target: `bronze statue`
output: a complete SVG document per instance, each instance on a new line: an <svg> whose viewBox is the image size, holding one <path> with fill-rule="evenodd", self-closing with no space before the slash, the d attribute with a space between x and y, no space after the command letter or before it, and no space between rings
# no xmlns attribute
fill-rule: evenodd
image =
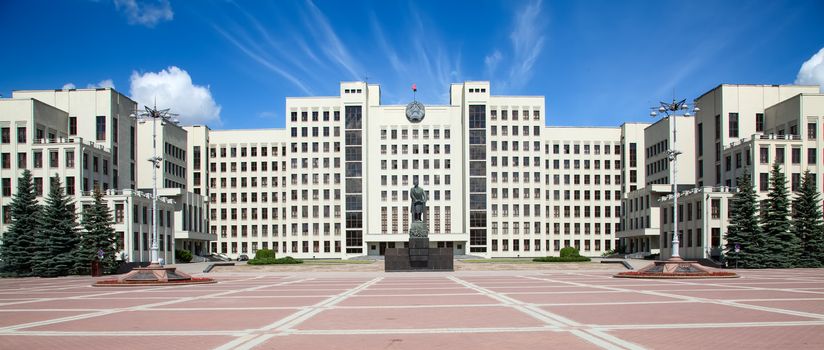
<svg viewBox="0 0 824 350"><path fill-rule="evenodd" d="M418 180L414 178L413 182L414 186L410 191L410 198L411 202L410 209L413 217L413 221L423 221L423 214L426 209L426 202L428 199L426 193L422 188L418 186Z"/></svg>

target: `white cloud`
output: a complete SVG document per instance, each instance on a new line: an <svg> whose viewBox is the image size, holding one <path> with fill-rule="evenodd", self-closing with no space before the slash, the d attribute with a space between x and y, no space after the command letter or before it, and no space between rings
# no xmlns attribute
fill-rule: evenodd
<svg viewBox="0 0 824 350"><path fill-rule="evenodd" d="M338 37L327 18L319 8L310 0L307 0L307 6L311 16L304 18L304 24L313 35L324 52L331 60L337 63L349 73L353 79L360 79L363 73L344 45Z"/></svg>
<svg viewBox="0 0 824 350"><path fill-rule="evenodd" d="M493 53L485 57L484 61L486 72L488 76L493 74L497 69L498 65L502 59L502 53L496 49Z"/></svg>
<svg viewBox="0 0 824 350"><path fill-rule="evenodd" d="M75 84L71 83L67 83L63 85L62 89L65 90L70 89L74 89L76 88Z"/></svg>
<svg viewBox="0 0 824 350"><path fill-rule="evenodd" d="M819 85L821 93L824 93L824 48L823 48L803 63L797 75L795 82L797 84Z"/></svg>
<svg viewBox="0 0 824 350"><path fill-rule="evenodd" d="M163 21L172 21L174 14L168 0L114 0L116 9L126 14L129 24L136 25L142 25L151 28Z"/></svg>
<svg viewBox="0 0 824 350"><path fill-rule="evenodd" d="M215 126L221 124L220 116L221 106L217 104L213 98L208 86L195 85L187 72L175 66L172 66L157 73L149 72L142 74L133 71L130 80L130 93L133 99L142 105L152 106L156 103L158 108L170 108L172 113L177 113L182 124L186 125L211 123Z"/></svg>
<svg viewBox="0 0 824 350"><path fill-rule="evenodd" d="M87 88L115 88L115 86L112 79L106 79L94 84L89 84L85 87Z"/></svg>
<svg viewBox="0 0 824 350"><path fill-rule="evenodd" d="M515 27L510 35L514 53L513 66L510 75L510 83L515 86L523 86L532 76L532 69L543 48L544 40L543 29L544 27L540 21L541 18L546 18L546 16L541 16L541 8L542 2L539 0L529 4L516 14L514 21Z"/></svg>

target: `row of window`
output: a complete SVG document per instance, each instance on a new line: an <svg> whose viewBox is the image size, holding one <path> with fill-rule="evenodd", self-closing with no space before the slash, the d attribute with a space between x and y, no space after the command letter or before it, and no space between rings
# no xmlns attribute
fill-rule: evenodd
<svg viewBox="0 0 824 350"><path fill-rule="evenodd" d="M109 175L109 164L108 159L92 156L92 163L89 162L89 155L83 152L83 169L90 170L97 172L101 172L101 164L103 175ZM59 151L48 151L48 166L52 168L60 168ZM64 164L66 168L75 168L75 150L67 150L64 154ZM32 151L33 161L32 167L38 169L44 167L42 151ZM28 152L19 152L17 155L17 168L22 169L28 168ZM0 155L0 167L7 169L11 169L11 153L5 152Z"/></svg>
<svg viewBox="0 0 824 350"><path fill-rule="evenodd" d="M328 109L323 111L311 111L311 121L315 122L320 121L330 121L330 114L333 118L333 121L340 121L340 110L334 110L330 112ZM300 111L300 121L305 122L309 121L309 111ZM298 111L292 111L290 114L291 122L298 122ZM357 89L358 93L360 92L360 89Z"/></svg>
<svg viewBox="0 0 824 350"><path fill-rule="evenodd" d="M502 239L500 242L500 252L509 252L511 247L513 252L543 251L541 245L541 239L536 239L532 240L526 239L521 240L517 239ZM601 244L602 240L597 239L593 240L583 240L577 239L575 240L563 240L563 247L568 247L573 246L580 251L592 251L594 246L594 251L601 251ZM498 239L491 239L491 249L494 253L499 251L499 243ZM552 247L553 251L561 251L561 240L554 240ZM603 240L604 244L604 251L608 251L612 249L612 240ZM550 248L550 240L546 240L544 248L547 252ZM583 242L583 250L580 243ZM533 244L530 246L530 241Z"/></svg>
<svg viewBox="0 0 824 350"><path fill-rule="evenodd" d="M405 140L409 139L410 129L402 128L404 129L400 129L400 133L398 133L398 129L381 129L380 134L381 140L385 140L388 138L392 140L398 140L400 135L400 140ZM420 129L414 127L411 131L411 136L413 140L419 139L419 135L423 139L429 139L431 134L433 139L440 139L441 133L441 129L437 128L432 129L426 128ZM451 129L445 128L443 131L443 138L447 140L451 138Z"/></svg>
<svg viewBox="0 0 824 350"><path fill-rule="evenodd" d="M300 242L296 241L292 241L290 246L285 242L279 242L273 241L271 244L271 249L283 253L310 253L310 243L312 253L329 253L333 252L332 245L334 245L334 253L341 253L341 241L323 241L321 246L321 241L304 241ZM231 242L231 251L229 248L229 242L220 242L219 251L217 242L212 242L212 251L216 251L220 253L230 253L234 254L241 253L256 253L259 247L258 242L251 242L251 245L247 242ZM269 249L270 243L265 241L260 243L260 249ZM240 245L240 251L238 248Z"/></svg>
<svg viewBox="0 0 824 350"><path fill-rule="evenodd" d="M249 156L256 157L259 155L263 157L267 157L269 153L270 147L268 146L248 146L250 147L244 146L239 147L235 146L232 146L228 148L230 156L234 158L238 156L238 150L240 150L240 157L245 157ZM217 158L218 148L220 149L220 158L227 158L227 147L224 145L212 145L210 148L210 158ZM278 146L271 146L271 156L278 156ZM286 149L285 145L280 147L282 157L286 155ZM199 146L195 146L195 149L199 151ZM249 151L247 156L247 150Z"/></svg>

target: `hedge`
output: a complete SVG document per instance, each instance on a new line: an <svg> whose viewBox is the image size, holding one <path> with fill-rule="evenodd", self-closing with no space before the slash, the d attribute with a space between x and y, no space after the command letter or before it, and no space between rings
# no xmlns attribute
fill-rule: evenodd
<svg viewBox="0 0 824 350"><path fill-rule="evenodd" d="M533 261L538 262L588 262L592 260L588 257L580 256L564 256L560 257L548 256L544 257L534 258Z"/></svg>
<svg viewBox="0 0 824 350"><path fill-rule="evenodd" d="M270 257L263 258L259 258L256 255L255 259L248 260L247 264L252 265L260 265L283 264L301 264L304 262L301 260L292 258L288 256L283 258L268 258Z"/></svg>
<svg viewBox="0 0 824 350"><path fill-rule="evenodd" d="M191 252L187 250L183 249L181 250L176 250L175 253L176 262L179 263L190 263L192 260L193 256Z"/></svg>

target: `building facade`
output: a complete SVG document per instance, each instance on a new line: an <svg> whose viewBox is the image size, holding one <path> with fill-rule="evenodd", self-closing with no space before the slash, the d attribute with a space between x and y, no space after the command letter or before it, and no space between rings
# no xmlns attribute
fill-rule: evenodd
<svg viewBox="0 0 824 350"><path fill-rule="evenodd" d="M585 255L596 256L616 248L624 191L644 186L643 156L645 123L628 123L616 128L563 128L546 126L544 97L540 96L493 96L489 82L468 82L451 85L447 105L426 105L424 119L411 121L407 116L406 105L382 105L380 85L361 82L343 82L337 96L286 98L286 129L213 131L204 126L187 127L189 152L200 155L200 166L190 163L189 184L208 197L209 231L217 237L211 250L229 255L252 254L259 248L275 249L279 254L305 258L350 258L365 255L382 255L385 249L406 245L410 220L408 192L416 181L428 192L426 217L432 246L452 248L456 255L470 254L485 257L504 257L557 255L563 246L577 246Z"/></svg>
<svg viewBox="0 0 824 350"><path fill-rule="evenodd" d="M56 175L67 194L74 197L74 205L78 214L82 213L81 204L85 205L91 202L93 189L101 189L115 219L115 229L122 240L120 258L129 261L148 261L151 242L152 208L151 201L151 163L147 161L151 153L151 129L146 129L144 123L138 125L132 116L136 111L137 103L110 88L92 89L40 90L15 91L10 99L0 99L0 180L2 187L0 202L3 217L0 221L0 234L10 222L10 205L19 177L25 169L31 170L38 198L43 201ZM187 192L186 131L175 125L170 124L160 127L158 151L165 161L159 172L159 196L157 217L159 237L160 258L174 262L174 250L184 248L200 254L208 253L209 243L216 238L209 234L204 200L197 194Z"/></svg>

